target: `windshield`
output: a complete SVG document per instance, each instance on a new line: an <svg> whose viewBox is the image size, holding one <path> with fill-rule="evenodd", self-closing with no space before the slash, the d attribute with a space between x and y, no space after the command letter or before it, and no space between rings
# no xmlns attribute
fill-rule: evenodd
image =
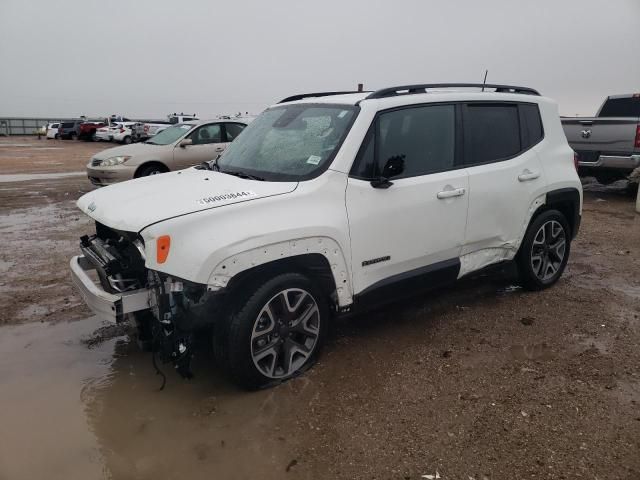
<svg viewBox="0 0 640 480"><path fill-rule="evenodd" d="M193 125L181 124L175 126L169 127L163 130L154 136L149 140L144 143L159 145L166 145L170 144L174 142L180 138L193 128Z"/></svg>
<svg viewBox="0 0 640 480"><path fill-rule="evenodd" d="M291 105L275 107L265 111L246 127L239 137L232 142L217 162L219 169L223 172L242 172L274 181L304 180L327 168L355 118L357 108L353 106L306 104Z"/></svg>

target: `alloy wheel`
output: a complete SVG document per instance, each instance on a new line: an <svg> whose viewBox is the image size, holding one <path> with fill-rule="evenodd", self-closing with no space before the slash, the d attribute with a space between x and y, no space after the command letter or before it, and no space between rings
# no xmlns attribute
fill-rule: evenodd
<svg viewBox="0 0 640 480"><path fill-rule="evenodd" d="M534 273L539 280L544 281L548 281L560 270L565 256L567 243L565 230L559 222L555 220L549 220L540 227L535 236L532 244L530 261Z"/></svg>
<svg viewBox="0 0 640 480"><path fill-rule="evenodd" d="M271 378L283 378L289 376L302 367L307 360L313 353L318 342L320 330L320 310L316 301L310 293L302 289L296 288L291 288L282 291L273 296L263 307L255 320L251 337L251 354L254 365L262 375Z"/></svg>

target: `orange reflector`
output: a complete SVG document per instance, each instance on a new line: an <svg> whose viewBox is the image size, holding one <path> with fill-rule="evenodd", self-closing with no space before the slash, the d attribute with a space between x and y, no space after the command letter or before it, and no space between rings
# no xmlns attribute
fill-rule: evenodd
<svg viewBox="0 0 640 480"><path fill-rule="evenodd" d="M161 264L165 262L169 254L170 246L170 236L166 235L158 237L156 247L157 245L157 263Z"/></svg>

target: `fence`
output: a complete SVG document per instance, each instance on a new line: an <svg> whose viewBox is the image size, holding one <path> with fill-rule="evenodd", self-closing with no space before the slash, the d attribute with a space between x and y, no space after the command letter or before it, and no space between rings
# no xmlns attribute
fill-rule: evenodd
<svg viewBox="0 0 640 480"><path fill-rule="evenodd" d="M0 135L10 136L13 135L36 135L39 128L48 126L46 124L53 123L64 122L78 120L78 118L60 118L42 117L38 118L32 117L31 118L25 117L0 117ZM132 120L133 121L151 122L154 120Z"/></svg>
<svg viewBox="0 0 640 480"><path fill-rule="evenodd" d="M53 123L65 121L71 121L74 119L46 118L18 118L0 117L0 135L4 135L8 136L15 135L33 135L37 134L38 129L42 127L46 127L48 123Z"/></svg>

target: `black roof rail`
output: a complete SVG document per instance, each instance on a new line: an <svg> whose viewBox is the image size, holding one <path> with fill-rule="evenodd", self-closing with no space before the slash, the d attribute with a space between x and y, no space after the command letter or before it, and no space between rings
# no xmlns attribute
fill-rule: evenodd
<svg viewBox="0 0 640 480"><path fill-rule="evenodd" d="M506 93L526 94L540 96L540 93L534 89L528 87L524 87L507 85L490 84L474 83L440 83L438 84L424 84L408 85L384 88L371 93L364 99L371 99L384 98L393 96L414 94L423 93L428 93L428 89L463 88L472 88L493 89L497 92Z"/></svg>
<svg viewBox="0 0 640 480"><path fill-rule="evenodd" d="M283 103L288 102L314 97L323 97L327 96L347 94L358 93L364 93L366 92L350 91L335 91L331 92L323 92L311 93L299 94L288 97L277 103Z"/></svg>

